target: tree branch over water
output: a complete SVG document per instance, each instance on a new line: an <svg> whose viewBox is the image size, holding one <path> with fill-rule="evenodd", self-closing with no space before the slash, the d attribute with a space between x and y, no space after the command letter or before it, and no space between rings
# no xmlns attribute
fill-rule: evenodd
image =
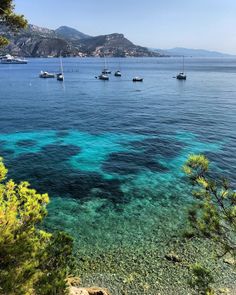
<svg viewBox="0 0 236 295"><path fill-rule="evenodd" d="M183 167L184 171L189 178L193 187L192 193L197 201L194 206L189 212L189 220L192 228L203 236L212 239L220 244L223 248L224 254L229 253L235 257L236 255L236 192L231 188L229 183L225 178L219 179L215 179L210 175L209 163L208 159L203 155L191 155Z"/></svg>

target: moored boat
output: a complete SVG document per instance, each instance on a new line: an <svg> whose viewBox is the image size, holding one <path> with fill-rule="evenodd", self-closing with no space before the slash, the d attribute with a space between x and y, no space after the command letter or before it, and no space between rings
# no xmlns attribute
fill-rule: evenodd
<svg viewBox="0 0 236 295"><path fill-rule="evenodd" d="M64 81L64 74L63 70L62 59L60 55L60 71L57 75L57 80L60 81Z"/></svg>
<svg viewBox="0 0 236 295"><path fill-rule="evenodd" d="M176 79L181 80L186 80L187 77L185 73L185 64L184 55L183 57L183 68L182 72L179 73L176 77Z"/></svg>
<svg viewBox="0 0 236 295"><path fill-rule="evenodd" d="M134 77L133 80L133 82L143 82L143 78L139 77Z"/></svg>
<svg viewBox="0 0 236 295"><path fill-rule="evenodd" d="M50 73L46 71L41 71L39 75L40 78L55 78L55 74L54 73Z"/></svg>
<svg viewBox="0 0 236 295"><path fill-rule="evenodd" d="M114 75L114 76L119 77L121 77L121 73L120 70L117 70Z"/></svg>
<svg viewBox="0 0 236 295"><path fill-rule="evenodd" d="M111 71L110 70L105 68L104 70L103 68L102 74L108 75L106 74L111 74Z"/></svg>
<svg viewBox="0 0 236 295"><path fill-rule="evenodd" d="M109 76L105 74L102 74L98 76L98 79L103 80L109 80Z"/></svg>
<svg viewBox="0 0 236 295"><path fill-rule="evenodd" d="M57 80L60 81L64 81L64 77L62 73L58 73L57 76Z"/></svg>
<svg viewBox="0 0 236 295"><path fill-rule="evenodd" d="M187 76L183 73L185 72L183 72L179 73L176 77L176 79L181 80L186 80Z"/></svg>
<svg viewBox="0 0 236 295"><path fill-rule="evenodd" d="M23 59L12 56L9 54L6 55L2 57L1 58L1 64L26 64L29 62L25 59Z"/></svg>

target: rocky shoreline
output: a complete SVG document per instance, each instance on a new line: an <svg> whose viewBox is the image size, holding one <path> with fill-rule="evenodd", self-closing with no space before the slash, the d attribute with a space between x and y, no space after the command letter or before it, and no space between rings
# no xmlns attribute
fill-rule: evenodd
<svg viewBox="0 0 236 295"><path fill-rule="evenodd" d="M208 241L199 239L187 240L176 239L168 244L164 244L147 243L146 246L142 245L139 249L126 249L122 247L111 249L105 253L99 252L90 253L87 257L83 256L78 265L79 274L82 286L100 286L109 290L111 295L131 295L136 294L157 295L174 295L179 294L183 295L198 294L189 285L189 281L191 277L191 265L197 262L201 263L203 266L213 270L212 274L214 278L214 282L213 286L217 294L234 294L236 275L234 269L227 259L220 259L218 262L215 258L217 249L216 245Z"/></svg>

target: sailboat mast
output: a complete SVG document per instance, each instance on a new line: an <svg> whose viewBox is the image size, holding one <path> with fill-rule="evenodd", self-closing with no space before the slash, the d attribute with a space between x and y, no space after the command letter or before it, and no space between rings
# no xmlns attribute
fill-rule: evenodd
<svg viewBox="0 0 236 295"><path fill-rule="evenodd" d="M185 60L183 55L183 74L185 70Z"/></svg>
<svg viewBox="0 0 236 295"><path fill-rule="evenodd" d="M107 69L107 62L105 52L104 55L104 68Z"/></svg>
<svg viewBox="0 0 236 295"><path fill-rule="evenodd" d="M63 75L63 68L62 61L62 57L60 55L60 64L61 72Z"/></svg>

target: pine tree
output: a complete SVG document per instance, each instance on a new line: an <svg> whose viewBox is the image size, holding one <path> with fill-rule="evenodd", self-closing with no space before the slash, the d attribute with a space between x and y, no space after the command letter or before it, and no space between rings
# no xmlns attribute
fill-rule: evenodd
<svg viewBox="0 0 236 295"><path fill-rule="evenodd" d="M17 32L19 29L24 28L27 26L27 22L23 15L19 15L14 13L14 8L13 0L1 0L0 3L0 25L3 25L9 28L9 30L11 30ZM3 36L0 35L0 47L3 46L7 45L9 43L8 39Z"/></svg>
<svg viewBox="0 0 236 295"><path fill-rule="evenodd" d="M40 194L30 187L28 182L23 182L17 184L12 180L6 180L7 170L0 157L0 294L18 295L23 295L38 294L42 295L59 294L66 294L66 278L69 273L70 261L72 261L73 240L67 234L63 233L52 234L40 229L40 224L47 213L46 206L49 202L49 198L47 194Z"/></svg>

